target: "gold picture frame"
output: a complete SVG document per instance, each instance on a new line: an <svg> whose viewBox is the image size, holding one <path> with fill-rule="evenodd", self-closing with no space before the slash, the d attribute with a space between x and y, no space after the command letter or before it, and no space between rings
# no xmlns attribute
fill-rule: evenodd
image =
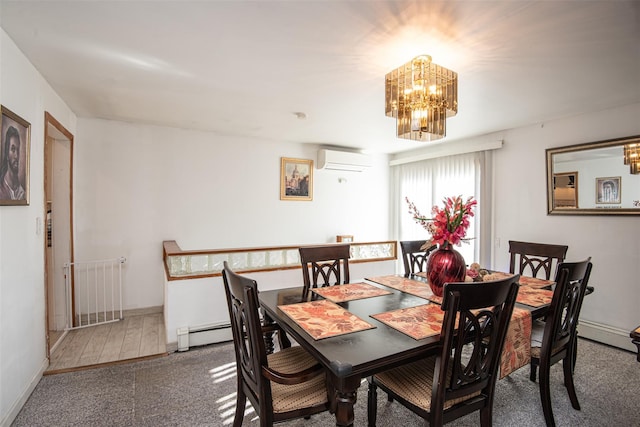
<svg viewBox="0 0 640 427"><path fill-rule="evenodd" d="M313 200L313 160L291 158L281 157L280 187L280 199L292 201L309 201Z"/></svg>
<svg viewBox="0 0 640 427"><path fill-rule="evenodd" d="M30 123L3 106L0 106L1 117L0 122L1 127L0 150L0 205L29 205L30 151Z"/></svg>

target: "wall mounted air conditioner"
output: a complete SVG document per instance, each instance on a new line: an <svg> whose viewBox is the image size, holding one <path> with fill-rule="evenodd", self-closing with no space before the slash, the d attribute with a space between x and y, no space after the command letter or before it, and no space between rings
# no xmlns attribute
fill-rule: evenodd
<svg viewBox="0 0 640 427"><path fill-rule="evenodd" d="M317 167L319 169L325 169L345 171L354 171L361 172L365 169L372 166L370 156L365 154L325 149L318 150Z"/></svg>

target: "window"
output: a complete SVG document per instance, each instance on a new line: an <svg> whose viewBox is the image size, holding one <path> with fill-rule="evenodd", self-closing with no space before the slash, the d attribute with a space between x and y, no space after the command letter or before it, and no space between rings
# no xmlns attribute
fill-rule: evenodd
<svg viewBox="0 0 640 427"><path fill-rule="evenodd" d="M468 264L479 262L483 265L490 265L485 256L490 252L482 250L484 241L490 242L490 221L483 221L484 217L490 218L490 196L488 190L490 188L486 164L490 162L491 151L482 151L459 155L443 157L399 165L391 167L391 199L392 210L391 214L393 231L397 240L409 240L430 239L428 232L415 222L409 213L404 197L408 197L418 208L423 215L430 216L432 205L442 206L444 197L461 195L465 201L471 195L478 201L474 218L465 237L473 239L456 248L463 256Z"/></svg>

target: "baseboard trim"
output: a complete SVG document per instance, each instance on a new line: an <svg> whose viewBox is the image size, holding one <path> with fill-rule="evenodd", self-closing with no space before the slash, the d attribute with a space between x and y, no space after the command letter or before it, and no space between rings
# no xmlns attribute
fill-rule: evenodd
<svg viewBox="0 0 640 427"><path fill-rule="evenodd" d="M3 420L0 421L0 427L9 427L13 422L24 405L41 379L49 364L49 360L45 358L39 370L29 383L26 388L20 396L14 403Z"/></svg>
<svg viewBox="0 0 640 427"><path fill-rule="evenodd" d="M637 349L632 343L629 335L630 331L620 329L594 322L584 320L580 320L578 327L578 335L582 337L626 350L635 353Z"/></svg>

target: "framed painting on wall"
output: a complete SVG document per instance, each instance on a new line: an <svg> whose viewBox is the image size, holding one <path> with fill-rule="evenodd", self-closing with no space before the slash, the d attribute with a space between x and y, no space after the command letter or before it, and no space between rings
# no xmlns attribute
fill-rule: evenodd
<svg viewBox="0 0 640 427"><path fill-rule="evenodd" d="M287 158L283 157L281 161L280 186L280 200L287 200L310 201L313 199L313 160L298 159L292 158Z"/></svg>
<svg viewBox="0 0 640 427"><path fill-rule="evenodd" d="M600 177L596 179L596 204L621 204L621 177Z"/></svg>
<svg viewBox="0 0 640 427"><path fill-rule="evenodd" d="M29 205L29 172L30 150L30 123L20 117L5 107L0 105L1 117L0 172L0 205Z"/></svg>

